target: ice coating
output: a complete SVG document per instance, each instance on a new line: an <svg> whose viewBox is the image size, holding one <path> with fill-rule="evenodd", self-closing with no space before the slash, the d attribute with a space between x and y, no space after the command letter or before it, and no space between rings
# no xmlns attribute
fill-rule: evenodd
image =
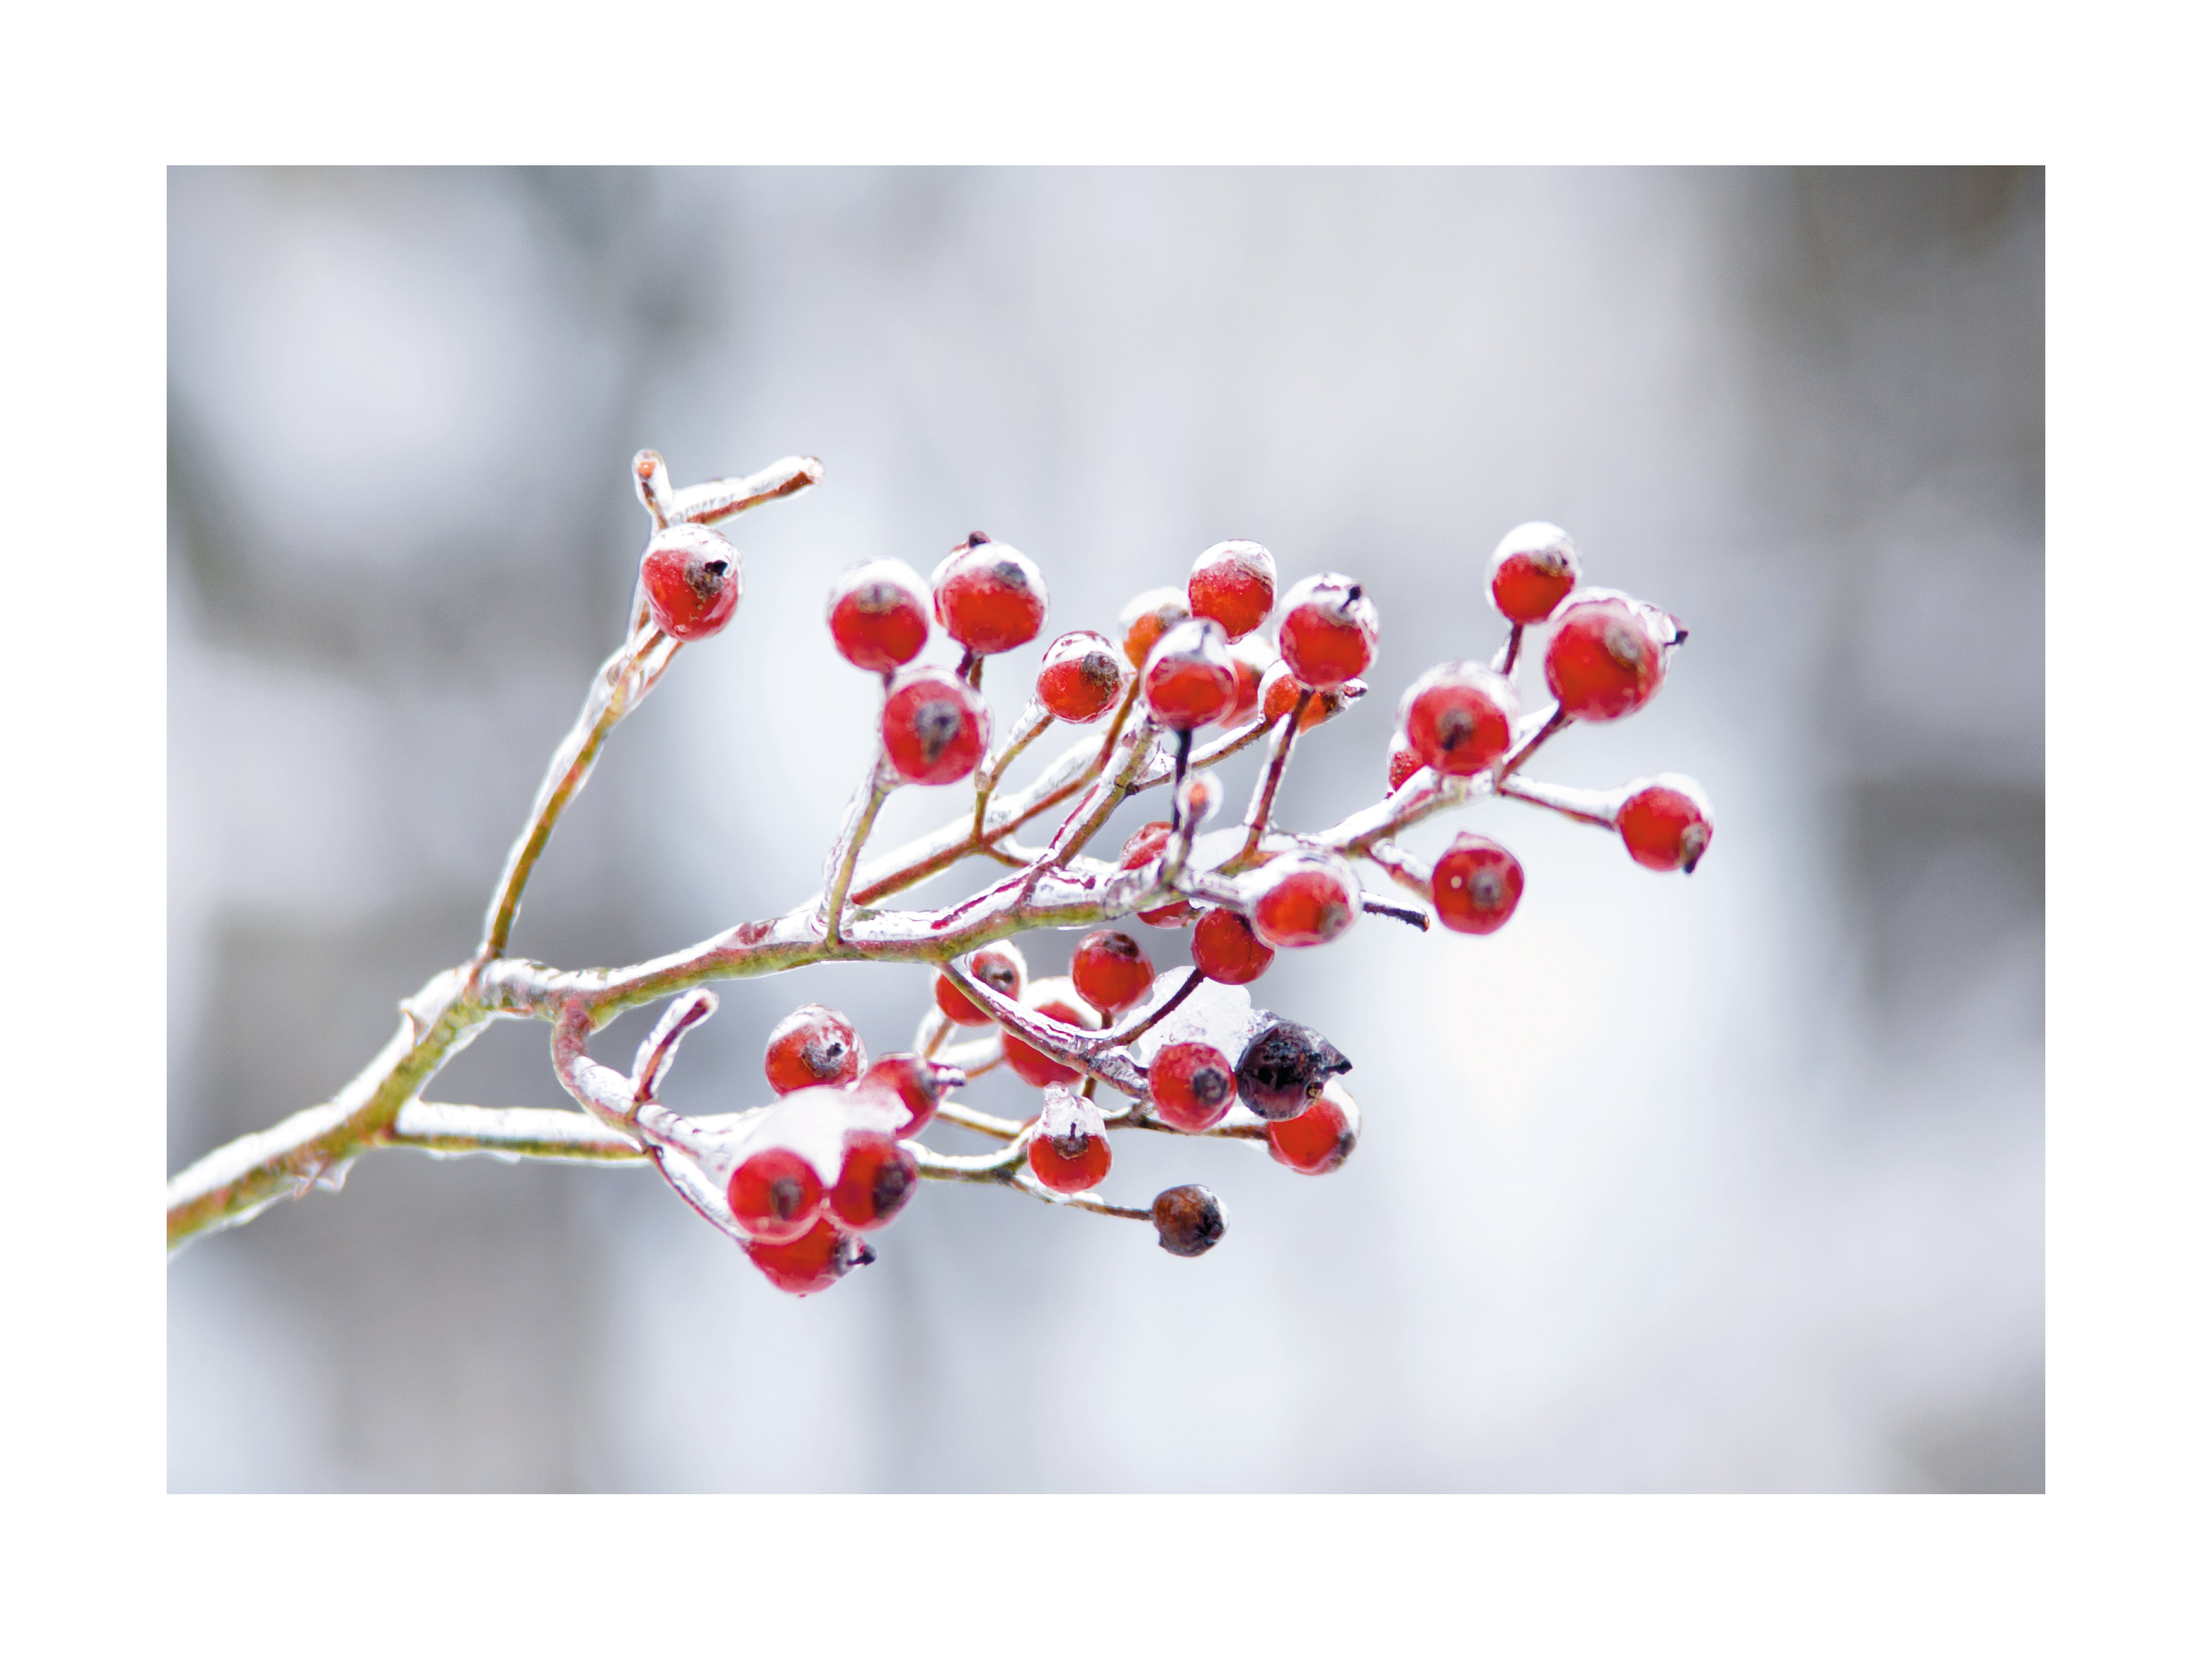
<svg viewBox="0 0 2212 1659"><path fill-rule="evenodd" d="M1046 1086L1037 1133L1040 1138L1049 1139L1103 1137L1106 1133L1106 1121L1103 1108L1062 1085L1055 1084Z"/></svg>
<svg viewBox="0 0 2212 1659"><path fill-rule="evenodd" d="M1202 979L1197 988L1168 1016L1140 1034L1133 1045L1140 1062L1148 1065L1160 1048L1175 1042L1200 1042L1217 1048L1233 1063L1253 1036L1274 1021L1275 1016L1254 1007L1248 989ZM1197 974L1194 968L1176 968L1160 974L1145 1003L1128 1017L1132 1023L1146 1018Z"/></svg>
<svg viewBox="0 0 2212 1659"><path fill-rule="evenodd" d="M757 1152L777 1146L795 1152L812 1168L825 1188L835 1185L843 1168L845 1135L851 1130L875 1130L895 1135L907 1119L903 1107L873 1091L820 1087L797 1091L763 1110L715 1148L715 1155L698 1161L725 1182L737 1165Z"/></svg>

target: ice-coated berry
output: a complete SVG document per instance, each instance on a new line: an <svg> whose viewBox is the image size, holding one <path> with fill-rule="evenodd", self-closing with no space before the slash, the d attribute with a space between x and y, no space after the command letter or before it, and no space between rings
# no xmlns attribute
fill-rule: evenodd
<svg viewBox="0 0 2212 1659"><path fill-rule="evenodd" d="M1026 644L1041 632L1048 613L1048 599L1042 573L1030 559L1006 544L993 542L978 532L964 545L954 549L932 575L936 617L957 641L978 655L997 654Z"/></svg>
<svg viewBox="0 0 2212 1659"><path fill-rule="evenodd" d="M909 1200L920 1180L917 1161L890 1134L877 1131L851 1131L845 1139L843 1165L837 1182L830 1190L827 1200L830 1212L842 1226L863 1231L887 1224Z"/></svg>
<svg viewBox="0 0 2212 1659"><path fill-rule="evenodd" d="M826 616L836 648L849 663L867 672L892 673L913 659L927 643L931 625L931 597L916 573L901 561L883 559L860 565L842 576L830 594Z"/></svg>
<svg viewBox="0 0 2212 1659"><path fill-rule="evenodd" d="M1040 702L1054 718L1073 724L1087 724L1098 719L1117 704L1127 682L1128 669L1119 651L1104 636L1092 631L1080 630L1062 635L1047 648L1038 674L1035 692Z"/></svg>
<svg viewBox="0 0 2212 1659"><path fill-rule="evenodd" d="M802 1297L822 1290L835 1283L853 1267L874 1261L874 1253L864 1242L847 1234L825 1216L800 1237L784 1243L769 1243L756 1238L744 1244L745 1254L778 1290Z"/></svg>
<svg viewBox="0 0 2212 1659"><path fill-rule="evenodd" d="M1273 960L1274 951L1255 933L1250 925L1237 912L1224 908L1207 909L1196 921L1190 945L1192 960L1198 971L1210 979L1228 985L1246 985L1264 974Z"/></svg>
<svg viewBox="0 0 2212 1659"><path fill-rule="evenodd" d="M855 1086L856 1091L872 1091L896 1100L908 1111L908 1119L896 1132L902 1136L911 1136L933 1119L944 1097L965 1080L965 1073L958 1068L933 1062L914 1054L902 1052L884 1055L867 1069Z"/></svg>
<svg viewBox="0 0 2212 1659"><path fill-rule="evenodd" d="M1620 809L1616 825L1628 851L1638 864L1655 870L1692 872L1713 837L1711 811L1701 788L1692 780L1676 775L1664 775L1631 785L1631 793Z"/></svg>
<svg viewBox="0 0 2212 1659"><path fill-rule="evenodd" d="M1236 1075L1238 1097L1254 1114L1271 1121L1295 1117L1319 1098L1331 1078L1350 1072L1352 1063L1318 1032L1305 1025L1279 1020L1252 1037L1238 1060Z"/></svg>
<svg viewBox="0 0 2212 1659"><path fill-rule="evenodd" d="M866 1066L866 1048L851 1022L843 1014L819 1004L808 1004L786 1017L770 1033L765 1053L766 1079L780 1096L804 1088L850 1084Z"/></svg>
<svg viewBox="0 0 2212 1659"><path fill-rule="evenodd" d="M1273 948L1298 948L1328 944L1352 927L1359 915L1361 888L1350 866L1340 859L1323 854L1301 852L1278 855L1251 877L1251 925L1261 941Z"/></svg>
<svg viewBox="0 0 2212 1659"><path fill-rule="evenodd" d="M1154 720L1165 728L1184 732L1227 718L1236 701L1237 675L1225 637L1218 623L1205 618L1191 618L1176 625L1161 636L1149 654L1144 673L1145 696Z"/></svg>
<svg viewBox="0 0 2212 1659"><path fill-rule="evenodd" d="M1524 878L1521 864L1509 850L1486 837L1462 831L1433 866L1431 899L1439 920L1452 931L1477 934L1492 933L1509 921L1522 896Z"/></svg>
<svg viewBox="0 0 2212 1659"><path fill-rule="evenodd" d="M1099 930L1085 936L1073 953L1070 976L1079 994L1102 1014L1112 1018L1143 1001L1155 978L1155 969L1139 942L1127 933L1115 930Z"/></svg>
<svg viewBox="0 0 2212 1659"><path fill-rule="evenodd" d="M1260 711L1261 688L1267 674L1281 659L1272 643L1261 635L1255 633L1237 642L1231 648L1231 655L1237 676L1236 698L1223 724L1231 726L1241 725Z"/></svg>
<svg viewBox="0 0 2212 1659"><path fill-rule="evenodd" d="M1043 1109L1026 1153L1030 1169L1039 1182L1056 1192L1073 1193L1087 1190L1103 1181L1111 1167L1112 1155L1102 1111L1096 1105L1061 1087L1048 1088Z"/></svg>
<svg viewBox="0 0 2212 1659"><path fill-rule="evenodd" d="M1173 830L1169 821L1152 821L1133 832L1125 842L1120 858L1120 867L1126 870L1139 868L1160 856ZM1194 912L1188 901L1178 899L1166 905L1138 913L1139 919L1152 926L1174 928L1188 926Z"/></svg>
<svg viewBox="0 0 2212 1659"><path fill-rule="evenodd" d="M731 1177L727 1194L730 1209L738 1225L756 1239L772 1243L793 1241L809 1230L822 1209L825 1194L813 1166L799 1153L785 1146L770 1146L744 1158Z"/></svg>
<svg viewBox="0 0 2212 1659"><path fill-rule="evenodd" d="M1668 621L1654 609L1607 590L1589 588L1574 595L1556 611L1545 661L1546 680L1565 714L1593 723L1614 720L1637 711L1656 694L1664 681L1668 651L1678 636L1661 631Z"/></svg>
<svg viewBox="0 0 2212 1659"><path fill-rule="evenodd" d="M1339 1168L1353 1152L1359 1134L1359 1112L1355 1102L1340 1082L1331 1080L1314 1103L1294 1117L1268 1122L1266 1132L1271 1155L1279 1163L1303 1175L1322 1175Z"/></svg>
<svg viewBox="0 0 2212 1659"><path fill-rule="evenodd" d="M1201 553L1194 562L1186 588L1191 615L1217 621L1231 641L1240 640L1257 629L1273 609L1277 566L1268 549L1251 541L1231 540L1216 544Z"/></svg>
<svg viewBox="0 0 2212 1659"><path fill-rule="evenodd" d="M1011 1000L1019 1001L1029 978L1025 957L1012 941L1000 941L979 948L966 962L969 975ZM993 1017L948 977L939 974L935 980L934 1000L940 1012L953 1023L968 1028L993 1024Z"/></svg>
<svg viewBox="0 0 2212 1659"><path fill-rule="evenodd" d="M1399 709L1400 727L1423 763L1443 775L1470 776L1488 768L1503 757L1510 746L1519 703L1510 683L1501 675L1474 663L1462 661L1440 665L1425 672L1407 689Z"/></svg>
<svg viewBox="0 0 2212 1659"><path fill-rule="evenodd" d="M1188 618L1191 613L1182 589L1162 586L1139 593L1125 606L1118 620L1123 652L1131 665L1141 672L1153 647L1167 630Z"/></svg>
<svg viewBox="0 0 2212 1659"><path fill-rule="evenodd" d="M1296 706L1301 687L1286 664L1279 661L1265 674L1258 694L1262 717L1271 725L1281 720ZM1299 718L1298 731L1309 731L1337 714L1367 693L1365 682L1354 678L1318 692L1308 699L1304 713Z"/></svg>
<svg viewBox="0 0 2212 1659"><path fill-rule="evenodd" d="M1394 793L1416 772L1421 769L1424 763L1419 755L1401 732L1395 735L1388 759L1388 789Z"/></svg>
<svg viewBox="0 0 2212 1659"><path fill-rule="evenodd" d="M1374 659L1380 622L1374 605L1360 585L1348 577L1331 573L1306 578L1292 587L1285 597L1284 615L1278 630L1278 648L1301 685L1322 691L1363 674Z"/></svg>
<svg viewBox="0 0 2212 1659"><path fill-rule="evenodd" d="M881 726L884 747L894 770L908 783L945 786L972 774L989 744L989 712L980 696L951 672L935 666L907 670L893 683L884 705Z"/></svg>
<svg viewBox="0 0 2212 1659"><path fill-rule="evenodd" d="M1237 1081L1233 1063L1216 1048L1200 1041L1165 1044L1156 1052L1147 1072L1147 1087L1155 1115L1173 1128L1199 1133L1218 1124L1237 1102Z"/></svg>
<svg viewBox="0 0 2212 1659"><path fill-rule="evenodd" d="M720 631L733 614L742 596L742 562L737 550L721 533L704 526L678 522L654 533L641 559L641 575L652 620L665 635L687 643L704 640Z"/></svg>
<svg viewBox="0 0 2212 1659"><path fill-rule="evenodd" d="M1185 1258L1201 1255L1212 1249L1225 1235L1225 1218L1218 1200L1208 1188L1194 1183L1166 1189L1156 1196L1152 1207L1152 1215L1161 1248L1172 1255Z"/></svg>
<svg viewBox="0 0 2212 1659"><path fill-rule="evenodd" d="M1035 1014L1076 1029L1070 1035L1098 1029L1099 1017L1080 996L1070 978L1063 976L1037 980L1029 988L1022 1000ZM1036 1087L1074 1082L1082 1075L1079 1070L1048 1054L1009 1031L1003 1036L1002 1045L1006 1066L1024 1081Z"/></svg>
<svg viewBox="0 0 2212 1659"><path fill-rule="evenodd" d="M1502 538L1490 558L1488 589L1492 605L1510 622L1527 626L1544 622L1575 587L1579 579L1579 561L1572 539L1557 526L1537 520L1516 526Z"/></svg>

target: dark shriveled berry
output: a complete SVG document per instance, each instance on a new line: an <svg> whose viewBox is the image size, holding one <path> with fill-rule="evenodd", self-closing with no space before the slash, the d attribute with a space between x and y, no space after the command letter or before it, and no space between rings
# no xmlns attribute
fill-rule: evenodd
<svg viewBox="0 0 2212 1659"><path fill-rule="evenodd" d="M1204 1255L1225 1235L1225 1218L1218 1198L1206 1188L1194 1184L1173 1188L1159 1193L1152 1203L1152 1214L1161 1247L1171 1255L1188 1258Z"/></svg>
<svg viewBox="0 0 2212 1659"><path fill-rule="evenodd" d="M1287 1119L1299 1115L1320 1097L1330 1079L1352 1070L1352 1062L1316 1030L1291 1022L1279 1021L1250 1040L1239 1060L1237 1072L1237 1095L1247 1108L1265 1120Z"/></svg>

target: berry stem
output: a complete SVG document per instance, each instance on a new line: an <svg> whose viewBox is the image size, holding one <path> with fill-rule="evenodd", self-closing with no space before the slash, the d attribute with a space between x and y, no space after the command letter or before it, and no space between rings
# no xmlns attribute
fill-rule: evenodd
<svg viewBox="0 0 2212 1659"><path fill-rule="evenodd" d="M1523 624L1515 622L1510 624L1508 640L1493 661L1493 670L1502 675L1510 677L1517 660L1524 633Z"/></svg>
<svg viewBox="0 0 2212 1659"><path fill-rule="evenodd" d="M969 839L988 852L992 850L985 838L985 817L991 799L1010 763L1054 722L1054 718L1035 696L1031 696L1006 746L977 773L974 811Z"/></svg>
<svg viewBox="0 0 2212 1659"><path fill-rule="evenodd" d="M1426 898L1432 890L1433 867L1407 852L1388 838L1380 838L1365 849L1364 856L1402 886Z"/></svg>
<svg viewBox="0 0 2212 1659"><path fill-rule="evenodd" d="M675 491L668 516L681 521L711 526L754 507L793 495L819 482L823 473L820 461L811 457L787 457L750 476L706 482Z"/></svg>
<svg viewBox="0 0 2212 1659"><path fill-rule="evenodd" d="M1617 828L1622 791L1601 792L1576 788L1512 776L1499 782L1498 793L1504 796L1546 807L1575 821L1607 830Z"/></svg>
<svg viewBox="0 0 2212 1659"><path fill-rule="evenodd" d="M372 1143L377 1146L408 1148L447 1157L481 1153L511 1158L571 1162L644 1164L648 1150L636 1139L604 1126L594 1118L575 1111L538 1108L496 1109L416 1101L406 1105Z"/></svg>
<svg viewBox="0 0 2212 1659"><path fill-rule="evenodd" d="M821 914L825 944L833 948L842 942L845 906L860 851L895 781L879 746L868 776L856 794L830 854L830 876Z"/></svg>
<svg viewBox="0 0 2212 1659"><path fill-rule="evenodd" d="M1539 727L1516 745L1500 763L1492 775L1492 791L1499 789L1521 765L1541 746L1571 721L1572 718L1563 705L1556 705Z"/></svg>
<svg viewBox="0 0 2212 1659"><path fill-rule="evenodd" d="M982 1113L954 1102L947 1101L939 1103L936 1119L1004 1141L1010 1141L1021 1137L1027 1126L1021 1122Z"/></svg>
<svg viewBox="0 0 2212 1659"><path fill-rule="evenodd" d="M1388 902L1370 894L1362 893L1361 906L1365 912L1386 916L1408 924L1423 932L1430 930L1430 918L1426 911Z"/></svg>
<svg viewBox="0 0 2212 1659"><path fill-rule="evenodd" d="M1273 805L1304 713L1315 693L1309 688L1302 687L1292 707L1278 726L1271 748L1270 759L1246 815L1247 839L1239 852L1221 867L1223 874L1236 874L1257 861L1260 843L1271 822Z"/></svg>
<svg viewBox="0 0 2212 1659"><path fill-rule="evenodd" d="M1158 1007L1129 1026L1115 1028L1104 1034L1110 1041L1111 1046L1123 1046L1133 1042L1186 1001L1206 979L1204 975L1193 968L1181 985Z"/></svg>

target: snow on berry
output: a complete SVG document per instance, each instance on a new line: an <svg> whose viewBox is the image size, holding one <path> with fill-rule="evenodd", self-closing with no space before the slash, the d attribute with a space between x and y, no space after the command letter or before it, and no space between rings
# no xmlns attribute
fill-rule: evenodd
<svg viewBox="0 0 2212 1659"><path fill-rule="evenodd" d="M938 619L957 642L979 655L998 654L1027 643L1042 631L1049 607L1042 574L1031 560L1008 544L994 542L979 532L948 555L931 577Z"/></svg>
<svg viewBox="0 0 2212 1659"><path fill-rule="evenodd" d="M705 640L720 632L734 613L743 592L743 568L739 553L721 533L703 526L679 522L654 532L641 561L641 576L650 615L664 633L686 643Z"/></svg>
<svg viewBox="0 0 2212 1659"><path fill-rule="evenodd" d="M1232 540L1218 543L1203 551L1195 561L1186 587L1191 615L1216 620L1233 641L1251 634L1264 623L1273 607L1276 582L1276 562L1268 550L1254 541Z"/></svg>
<svg viewBox="0 0 2212 1659"><path fill-rule="evenodd" d="M1293 586L1285 597L1284 615L1278 629L1278 648L1301 685L1322 691L1363 674L1374 659L1379 631L1379 616L1360 584L1344 575L1330 573L1308 577Z"/></svg>
<svg viewBox="0 0 2212 1659"><path fill-rule="evenodd" d="M1046 1087L1043 1107L1026 1152L1030 1170L1039 1182L1054 1192L1074 1193L1087 1190L1103 1181L1111 1167L1112 1153L1102 1108L1067 1089L1056 1085Z"/></svg>
<svg viewBox="0 0 2212 1659"><path fill-rule="evenodd" d="M1488 592L1492 605L1511 623L1524 625L1543 623L1574 589L1580 577L1579 560L1572 539L1556 525L1538 521L1521 525L1505 533L1491 556L1488 570Z"/></svg>
<svg viewBox="0 0 2212 1659"><path fill-rule="evenodd" d="M836 650L854 666L879 674L895 672L913 659L927 644L931 629L931 599L919 575L901 560L882 559L859 565L842 576L830 592L825 614Z"/></svg>

